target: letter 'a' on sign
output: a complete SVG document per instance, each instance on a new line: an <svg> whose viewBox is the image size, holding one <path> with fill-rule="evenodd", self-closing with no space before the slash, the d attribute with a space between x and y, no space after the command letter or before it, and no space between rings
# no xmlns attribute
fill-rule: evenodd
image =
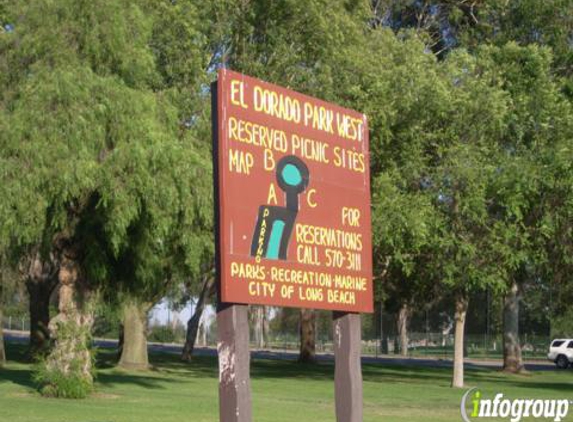
<svg viewBox="0 0 573 422"><path fill-rule="evenodd" d="M217 86L217 155L215 159L217 176L220 292L222 302L311 308L350 312L373 312L369 166L369 145L367 121L363 114L222 68L219 72Z"/></svg>

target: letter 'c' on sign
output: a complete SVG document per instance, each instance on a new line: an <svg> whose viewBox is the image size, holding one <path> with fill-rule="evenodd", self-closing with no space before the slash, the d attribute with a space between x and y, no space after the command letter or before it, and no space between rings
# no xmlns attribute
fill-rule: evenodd
<svg viewBox="0 0 573 422"><path fill-rule="evenodd" d="M317 203L313 201L313 198L316 193L316 189L312 188L314 189L310 189L307 194L307 202L310 208L315 208L317 207Z"/></svg>

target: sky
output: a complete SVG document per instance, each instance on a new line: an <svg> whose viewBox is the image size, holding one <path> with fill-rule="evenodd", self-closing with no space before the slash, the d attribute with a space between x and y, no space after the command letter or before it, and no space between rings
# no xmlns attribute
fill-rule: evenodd
<svg viewBox="0 0 573 422"><path fill-rule="evenodd" d="M195 301L188 302L184 308L176 310L170 309L169 302L165 297L163 300L153 307L149 314L148 319L151 325L169 325L178 320L182 325L186 326L187 323L195 309ZM207 305L204 310L202 317L202 321L203 323L207 322L207 326L211 324L215 317L215 311L213 305Z"/></svg>

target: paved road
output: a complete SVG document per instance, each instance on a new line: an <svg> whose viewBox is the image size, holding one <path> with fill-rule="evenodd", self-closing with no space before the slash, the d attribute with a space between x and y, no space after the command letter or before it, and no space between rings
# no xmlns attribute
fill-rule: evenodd
<svg viewBox="0 0 573 422"><path fill-rule="evenodd" d="M381 357L364 356L361 361L366 364L396 365L399 366L418 366L432 368L452 368L452 361L447 359L427 358L407 358L387 356ZM251 353L252 358L257 359L292 360L296 360L298 356L297 352L281 351L253 350ZM486 360L466 359L465 364L466 368L478 368L501 369L501 362L496 360ZM171 344L149 343L149 351L177 354L181 354L182 346L175 344ZM537 361L525 362L526 369L530 371L551 371L556 370L555 365L549 362ZM18 343L27 343L29 337L27 332L11 331L5 330L4 335L7 341ZM117 340L96 339L95 344L101 348L113 348L117 347ZM195 349L196 354L200 356L216 356L216 349L206 347ZM321 361L329 362L334 360L333 354L318 354L317 359Z"/></svg>

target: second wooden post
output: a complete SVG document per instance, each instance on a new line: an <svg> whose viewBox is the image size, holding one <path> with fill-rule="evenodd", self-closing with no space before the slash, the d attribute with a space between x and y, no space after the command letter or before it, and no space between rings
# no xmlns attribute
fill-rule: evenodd
<svg viewBox="0 0 573 422"><path fill-rule="evenodd" d="M340 312L333 312L333 338L335 362L335 390L336 416L337 422L363 422L363 391L361 365L361 323L360 314Z"/></svg>

